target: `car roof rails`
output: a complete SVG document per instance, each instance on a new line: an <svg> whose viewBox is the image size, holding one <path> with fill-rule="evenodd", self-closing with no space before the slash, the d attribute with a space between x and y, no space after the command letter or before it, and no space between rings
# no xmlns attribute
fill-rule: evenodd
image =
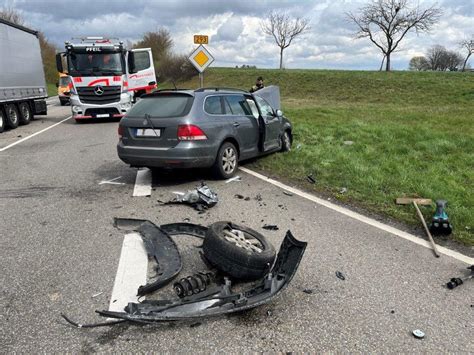
<svg viewBox="0 0 474 355"><path fill-rule="evenodd" d="M248 91L240 89L235 88L223 87L203 87L205 88L200 88L195 90L195 92L214 91L231 91L248 93Z"/></svg>

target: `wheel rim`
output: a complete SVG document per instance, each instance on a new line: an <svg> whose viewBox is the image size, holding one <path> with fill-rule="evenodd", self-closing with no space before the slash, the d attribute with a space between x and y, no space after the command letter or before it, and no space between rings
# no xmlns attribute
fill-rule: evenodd
<svg viewBox="0 0 474 355"><path fill-rule="evenodd" d="M228 174L233 172L236 166L237 160L237 158L235 150L231 147L227 147L224 151L222 158L222 167L225 173Z"/></svg>
<svg viewBox="0 0 474 355"><path fill-rule="evenodd" d="M14 125L15 124L16 124L17 121L18 123L18 116L17 112L14 108L10 108L9 111L9 115L10 119Z"/></svg>
<svg viewBox="0 0 474 355"><path fill-rule="evenodd" d="M255 253L262 253L264 248L263 244L257 239L252 235L240 230L236 229L224 229L223 234L224 232L224 238L228 241L234 244L238 247Z"/></svg>
<svg viewBox="0 0 474 355"><path fill-rule="evenodd" d="M23 118L25 121L29 121L30 119L30 112L28 108L27 109L26 105L23 105L21 109Z"/></svg>

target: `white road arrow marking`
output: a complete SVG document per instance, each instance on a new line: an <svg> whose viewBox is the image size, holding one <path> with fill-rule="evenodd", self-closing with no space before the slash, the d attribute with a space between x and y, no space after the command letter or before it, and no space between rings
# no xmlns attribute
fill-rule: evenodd
<svg viewBox="0 0 474 355"><path fill-rule="evenodd" d="M124 185L126 183L121 182L117 182L115 181L119 179L123 176L119 176L119 177L109 180L104 180L99 183L99 185L108 184L120 185Z"/></svg>

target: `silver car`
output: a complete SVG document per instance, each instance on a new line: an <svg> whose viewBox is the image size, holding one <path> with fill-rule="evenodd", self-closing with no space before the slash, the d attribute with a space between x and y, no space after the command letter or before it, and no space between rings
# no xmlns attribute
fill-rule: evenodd
<svg viewBox="0 0 474 355"><path fill-rule="evenodd" d="M120 122L119 129L118 155L122 161L134 167L156 167L179 168L212 167L217 176L225 179L234 175L237 170L239 161L278 151L290 151L292 142L292 125L279 108L279 88L274 86L257 91L252 94L241 90L221 88L203 88L196 90L163 90L144 96L127 114Z"/></svg>

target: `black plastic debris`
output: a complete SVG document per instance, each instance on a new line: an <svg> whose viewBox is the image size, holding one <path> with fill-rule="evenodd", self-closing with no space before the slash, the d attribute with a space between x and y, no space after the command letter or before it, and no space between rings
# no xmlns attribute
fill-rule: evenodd
<svg viewBox="0 0 474 355"><path fill-rule="evenodd" d="M309 175L306 177L308 182L312 183L310 184L315 184L316 182L316 181L312 174L310 175Z"/></svg>
<svg viewBox="0 0 474 355"><path fill-rule="evenodd" d="M234 197L238 199L244 199L245 197L243 195L239 194L235 194Z"/></svg>
<svg viewBox="0 0 474 355"><path fill-rule="evenodd" d="M315 292L311 289L303 289L303 292L307 294L312 294Z"/></svg>
<svg viewBox="0 0 474 355"><path fill-rule="evenodd" d="M279 230L279 227L277 225L273 225L265 224L262 228L266 230L275 230L273 231Z"/></svg>
<svg viewBox="0 0 474 355"><path fill-rule="evenodd" d="M283 195L284 194L288 196L293 196L293 194L287 191L283 191Z"/></svg>
<svg viewBox="0 0 474 355"><path fill-rule="evenodd" d="M339 279L344 280L346 279L344 275L344 274L339 271L336 271L335 275L336 273L336 275Z"/></svg>
<svg viewBox="0 0 474 355"><path fill-rule="evenodd" d="M212 207L217 204L218 200L217 192L212 191L203 181L195 190L191 190L181 196L178 196L174 199L164 204L180 204L182 203L190 205L198 211L203 212L207 209Z"/></svg>

